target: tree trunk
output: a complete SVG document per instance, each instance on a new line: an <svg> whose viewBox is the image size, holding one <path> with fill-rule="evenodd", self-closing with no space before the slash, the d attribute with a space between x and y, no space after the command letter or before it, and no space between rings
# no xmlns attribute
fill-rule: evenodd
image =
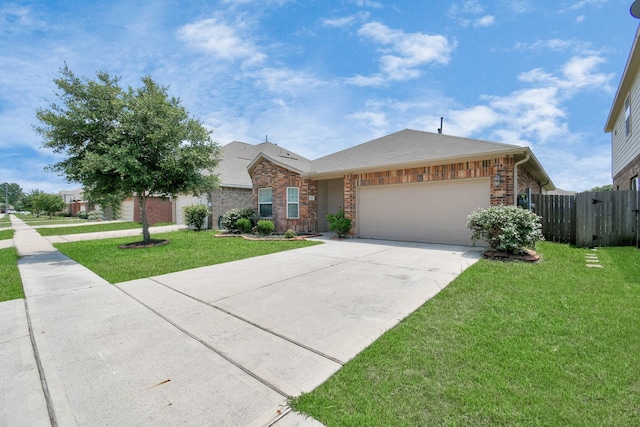
<svg viewBox="0 0 640 427"><path fill-rule="evenodd" d="M146 194L143 192L138 194L138 200L139 202L141 219L143 231L143 242L150 242L151 239L149 231L149 225L147 217L146 204L147 198Z"/></svg>

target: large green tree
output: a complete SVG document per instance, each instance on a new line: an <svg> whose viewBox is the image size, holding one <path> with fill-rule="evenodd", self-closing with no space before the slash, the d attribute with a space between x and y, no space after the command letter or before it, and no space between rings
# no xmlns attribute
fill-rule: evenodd
<svg viewBox="0 0 640 427"><path fill-rule="evenodd" d="M140 206L144 242L150 241L146 204L148 198L154 196L174 196L180 193L198 194L217 187L217 176L212 173L218 162L220 148L200 121L190 117L178 98L169 97L167 87L159 86L148 76L143 77L141 87L122 89L118 78L99 71L95 80L77 77L66 65L60 71L61 77L53 79L59 90L57 94L61 104L50 103L48 109L37 109L37 117L41 125L34 128L44 138L43 146L66 155L65 159L48 168L65 176L69 181L81 183L90 197L98 200L116 198L120 200L133 195L137 196Z"/></svg>
<svg viewBox="0 0 640 427"><path fill-rule="evenodd" d="M13 206L15 209L19 209L21 206L21 200L23 199L24 195L23 191L19 184L15 183L9 183L5 182L5 183L0 184L0 204L5 210L5 205L7 202L9 206Z"/></svg>
<svg viewBox="0 0 640 427"><path fill-rule="evenodd" d="M67 205L59 195L55 194L50 194L41 192L33 196L32 205L35 209L35 211L39 214L40 211L44 211L48 214L50 218L56 213L63 211L67 206Z"/></svg>

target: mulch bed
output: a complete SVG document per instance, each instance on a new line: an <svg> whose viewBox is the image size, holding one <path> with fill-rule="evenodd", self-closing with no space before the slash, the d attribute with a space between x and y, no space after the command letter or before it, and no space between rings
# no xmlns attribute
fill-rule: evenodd
<svg viewBox="0 0 640 427"><path fill-rule="evenodd" d="M169 243L169 240L164 239L162 240L151 240L148 242L143 242L143 241L124 244L117 246L121 249L138 249L164 245Z"/></svg>
<svg viewBox="0 0 640 427"><path fill-rule="evenodd" d="M522 254L510 254L506 252L498 251L485 251L482 256L487 259L503 261L519 261L533 263L538 262L541 256L536 252L532 250L525 249Z"/></svg>

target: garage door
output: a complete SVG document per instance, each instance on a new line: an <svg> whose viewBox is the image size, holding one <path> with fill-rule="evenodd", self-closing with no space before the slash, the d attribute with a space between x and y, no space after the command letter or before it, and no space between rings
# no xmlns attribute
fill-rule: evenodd
<svg viewBox="0 0 640 427"><path fill-rule="evenodd" d="M357 224L359 237L370 238L467 245L472 244L469 236L470 232L466 227L468 216L475 208L490 206L490 184L489 179L472 180L362 187L358 189Z"/></svg>

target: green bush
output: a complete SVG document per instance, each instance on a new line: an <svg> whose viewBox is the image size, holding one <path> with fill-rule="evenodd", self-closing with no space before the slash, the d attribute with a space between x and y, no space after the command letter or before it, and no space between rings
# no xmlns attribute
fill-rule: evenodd
<svg viewBox="0 0 640 427"><path fill-rule="evenodd" d="M194 204L192 205L184 206L183 211L187 225L195 228L195 231L201 231L207 218L209 214L209 210L207 206L203 204Z"/></svg>
<svg viewBox="0 0 640 427"><path fill-rule="evenodd" d="M469 217L467 228L472 230L471 238L474 243L478 240L485 240L489 245L489 249L514 254L522 253L524 248L534 249L536 242L544 239L542 233L539 215L517 206L492 206L492 207L476 210Z"/></svg>
<svg viewBox="0 0 640 427"><path fill-rule="evenodd" d="M86 211L81 211L76 214L77 218L82 219L87 219L88 217L88 215Z"/></svg>
<svg viewBox="0 0 640 427"><path fill-rule="evenodd" d="M329 225L329 230L334 232L341 238L346 236L350 232L351 228L351 219L344 217L344 210L339 210L338 214L332 215L333 214L326 215Z"/></svg>
<svg viewBox="0 0 640 427"><path fill-rule="evenodd" d="M238 233L239 229L237 225L237 220L243 218L251 220L252 227L256 224L257 218L256 210L252 208L236 208L228 211L222 216L221 220L221 224L224 228L230 232L234 233Z"/></svg>
<svg viewBox="0 0 640 427"><path fill-rule="evenodd" d="M236 228L237 226L239 232L242 233L250 233L252 229L252 222L250 219L246 218L239 218L236 222Z"/></svg>
<svg viewBox="0 0 640 427"><path fill-rule="evenodd" d="M96 221L104 219L103 218L103 213L101 209L95 209L93 210L88 212L87 215L87 219L92 221Z"/></svg>
<svg viewBox="0 0 640 427"><path fill-rule="evenodd" d="M297 237L297 233L292 229L288 229L285 234L285 238L289 239L293 239L293 238Z"/></svg>
<svg viewBox="0 0 640 427"><path fill-rule="evenodd" d="M275 228L274 223L270 220L266 220L262 219L264 220L259 220L257 223L257 230L259 234L264 235L268 235L272 234Z"/></svg>

